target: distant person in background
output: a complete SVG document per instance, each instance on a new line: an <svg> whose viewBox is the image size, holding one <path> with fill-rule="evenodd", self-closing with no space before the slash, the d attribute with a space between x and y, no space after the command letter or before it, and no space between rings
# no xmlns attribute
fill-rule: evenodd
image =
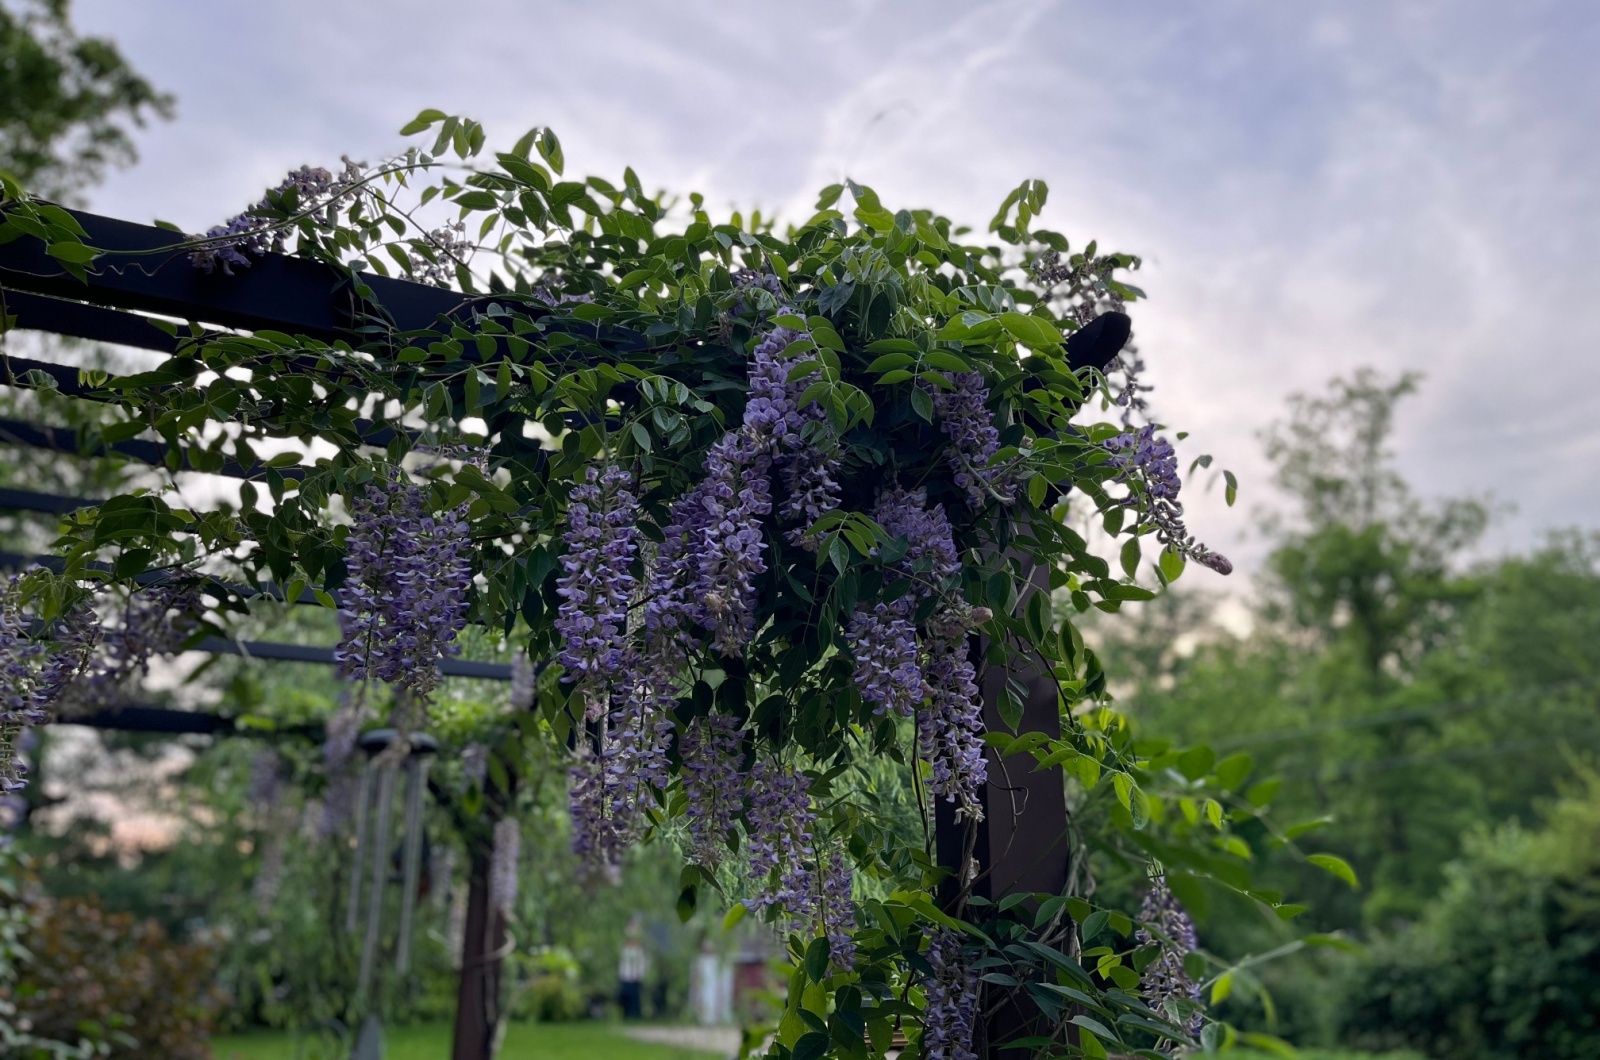
<svg viewBox="0 0 1600 1060"><path fill-rule="evenodd" d="M636 914L628 923L620 956L618 972L619 984L619 1001L624 1019L635 1020L642 1016L642 996L643 982L649 969L649 958L642 941L642 927L640 919Z"/></svg>

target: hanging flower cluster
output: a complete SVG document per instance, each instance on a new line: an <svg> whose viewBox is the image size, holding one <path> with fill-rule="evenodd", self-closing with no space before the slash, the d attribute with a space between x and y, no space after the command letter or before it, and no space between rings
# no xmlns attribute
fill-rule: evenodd
<svg viewBox="0 0 1600 1060"><path fill-rule="evenodd" d="M193 266L209 274L220 268L225 275L233 275L233 267L250 268L253 259L284 250L289 230L271 218L271 213L292 192L296 211L308 214L321 225L331 224L334 205L365 178L363 166L344 157L344 169L338 178L323 167L303 167L292 172L255 206L210 229L204 236L194 237L205 244L188 255Z"/></svg>
<svg viewBox="0 0 1600 1060"><path fill-rule="evenodd" d="M491 908L503 916L509 916L515 905L518 891L518 873L520 854L520 825L514 817L504 817L495 823L489 873Z"/></svg>
<svg viewBox="0 0 1600 1060"><path fill-rule="evenodd" d="M921 981L925 998L921 1055L929 1060L978 1060L973 1041L978 1011L979 975L962 953L960 936L952 931L940 927L931 936L925 957L933 972Z"/></svg>
<svg viewBox="0 0 1600 1060"><path fill-rule="evenodd" d="M1155 436L1155 425L1148 424L1137 430L1122 433L1104 441L1104 446L1111 454L1111 465L1117 469L1116 481L1125 483L1137 481L1144 485L1143 516L1155 529L1158 541L1172 548L1180 555L1198 562L1222 575L1230 574L1233 568L1229 560L1198 541L1188 532L1183 519L1183 507L1177 498L1181 487L1176 452L1168 440ZM1138 496L1131 493L1126 502L1131 505L1140 503Z"/></svg>
<svg viewBox="0 0 1600 1060"><path fill-rule="evenodd" d="M748 395L741 425L714 444L707 456L704 479L674 506L652 583L646 625L679 636L698 626L709 632L711 648L725 655L740 656L755 633L756 579L766 571L763 522L772 512L772 473L775 462L784 476L785 498L779 517L806 525L838 504L837 456L819 448L817 428L806 426L822 419L815 403L799 408L803 382L787 380L796 360L783 352L804 334L790 328L774 327L752 352ZM803 526L789 538L804 542Z"/></svg>
<svg viewBox="0 0 1600 1060"><path fill-rule="evenodd" d="M932 791L960 804L964 815L981 816L980 793L987 777L982 741L982 709L973 665L967 653L967 630L992 616L951 598L944 584L961 570L953 532L942 506L927 507L925 491L893 488L882 491L873 516L890 536L906 540L905 554L891 567L908 585L895 599L857 607L846 626L845 635L855 662L854 680L862 696L879 715L892 711L910 717L925 702L927 708L917 715L920 754L933 765ZM914 620L919 604L931 597L939 597L942 604L929 621L926 638L920 635Z"/></svg>
<svg viewBox="0 0 1600 1060"><path fill-rule="evenodd" d="M853 872L843 851L835 849L822 867L821 928L829 943L830 958L837 967L848 969L853 965L856 953L853 933L856 928L852 896L853 888Z"/></svg>
<svg viewBox="0 0 1600 1060"><path fill-rule="evenodd" d="M428 697L440 678L438 661L459 653L456 637L466 624L472 586L472 545L466 505L438 514L431 511L429 488L393 478L366 486L350 500L352 523L346 546L347 581L341 592L339 619L343 637L334 653L344 675L357 682L373 676L420 698Z"/></svg>
<svg viewBox="0 0 1600 1060"><path fill-rule="evenodd" d="M1106 440L1104 447L1112 453L1111 462L1119 471L1118 480L1124 482L1137 477L1144 483L1150 497L1159 500L1175 500L1181 487L1175 450L1167 439L1155 436L1155 424L1148 424L1137 430L1123 433Z"/></svg>
<svg viewBox="0 0 1600 1060"><path fill-rule="evenodd" d="M564 644L559 658L584 706L584 718L593 720L606 710L611 686L621 677L628 648L624 627L636 582L631 569L638 551L638 503L631 489L632 477L625 469L612 465L602 470L589 466L585 481L572 490L565 533L566 552L562 560L565 575L558 580L557 594L563 598L554 625Z"/></svg>
<svg viewBox="0 0 1600 1060"><path fill-rule="evenodd" d="M963 604L939 611L929 622L926 671L928 706L917 718L920 753L931 765L931 793L958 803L960 815L979 820L983 815L980 793L987 782L987 768L982 737L985 730L980 693L968 645L968 629L992 618L987 609L975 609Z"/></svg>
<svg viewBox="0 0 1600 1060"><path fill-rule="evenodd" d="M13 792L25 786L26 766L17 756L18 741L25 729L48 722L71 698L87 692L86 686L102 679L105 663L91 681L79 682L94 671L102 630L93 612L84 604L75 606L53 625L47 641L34 637L36 623L23 608L20 595L21 577L14 574L0 583L0 715L0 791ZM171 646L159 638L146 635L142 642L151 650ZM158 588L149 594L170 601ZM130 608L132 618L148 613Z"/></svg>
<svg viewBox="0 0 1600 1060"><path fill-rule="evenodd" d="M354 754L365 714L364 704L359 697L353 697L346 693L326 723L323 749L323 770L326 780L321 819L318 824L318 834L323 838L331 837L342 830L355 814L358 782L347 767Z"/></svg>
<svg viewBox="0 0 1600 1060"><path fill-rule="evenodd" d="M0 790L11 793L25 786L26 765L16 758L15 744L23 729L47 721L47 706L39 700L36 687L36 659L44 650L43 646L29 637L29 621L18 603L17 578L13 575L0 592L0 681L5 682L0 689Z"/></svg>
<svg viewBox="0 0 1600 1060"><path fill-rule="evenodd" d="M1141 991L1154 1007L1164 1010L1192 1034L1198 1034L1202 1020L1197 1010L1185 1019L1175 1002L1199 1003L1200 989L1189 977L1184 967L1184 957L1198 947L1193 922L1166 884L1165 877L1156 876L1151 881L1151 886L1144 896L1139 919L1155 928L1141 927L1136 933L1136 939L1141 945L1158 944L1158 956L1144 970L1141 980Z"/></svg>
<svg viewBox="0 0 1600 1060"><path fill-rule="evenodd" d="M999 448L999 433L987 405L990 390L980 372L944 373L951 388L926 387L943 432L951 439L945 453L955 484L965 492L968 506L978 511L995 501L1005 504L1015 503L1015 492L1012 469L1006 466L990 467L990 462Z"/></svg>
<svg viewBox="0 0 1600 1060"><path fill-rule="evenodd" d="M951 527L941 505L928 510L925 491L895 488L884 489L879 498L873 516L891 537L906 539L908 549L892 569L909 583L907 590L893 600L856 608L846 627L846 639L856 663L855 679L862 696L880 714L890 711L909 717L926 696L927 689L914 617L918 604L940 589L944 580L960 570Z"/></svg>
<svg viewBox="0 0 1600 1060"><path fill-rule="evenodd" d="M714 714L693 720L679 737L679 750L682 760L682 780L687 803L688 828L693 848L702 864L715 866L743 808L746 775L743 770L743 753L740 729L736 720L725 715Z"/></svg>

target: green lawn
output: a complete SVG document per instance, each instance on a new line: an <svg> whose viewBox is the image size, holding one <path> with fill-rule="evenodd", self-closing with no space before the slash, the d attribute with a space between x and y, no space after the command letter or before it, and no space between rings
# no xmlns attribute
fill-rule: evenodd
<svg viewBox="0 0 1600 1060"><path fill-rule="evenodd" d="M498 1060L704 1060L724 1060L714 1054L663 1045L636 1042L622 1036L613 1026L596 1023L514 1024L509 1028ZM308 1042L304 1052L298 1051L294 1036L281 1032L262 1032L245 1035L217 1037L212 1042L215 1060L292 1060L319 1055ZM451 1028L442 1024L389 1029L385 1036L385 1060L448 1060Z"/></svg>

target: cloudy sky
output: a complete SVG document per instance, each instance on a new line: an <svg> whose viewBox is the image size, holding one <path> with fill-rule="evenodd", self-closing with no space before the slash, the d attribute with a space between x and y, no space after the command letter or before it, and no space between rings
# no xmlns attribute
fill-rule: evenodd
<svg viewBox="0 0 1600 1060"><path fill-rule="evenodd" d="M713 200L802 220L818 187L847 175L874 186L891 206L928 206L981 227L1008 189L1027 176L1049 182L1048 227L1145 256L1137 334L1155 376L1159 417L1192 432L1184 455L1210 452L1242 477L1245 505L1272 502L1256 433L1280 413L1285 396L1362 365L1426 373L1425 389L1404 412L1397 446L1404 469L1427 495L1488 494L1515 507L1496 530L1495 547L1527 547L1551 526L1600 525L1600 3L1589 0L1351 0L1290 4L1266 0L956 3L934 0L536 2L532 0L261 0L248 4L179 0L77 0L81 28L115 37L139 69L179 98L179 119L141 136L142 163L92 193L93 208L132 219L162 218L199 231L245 206L292 166L381 157L401 144L394 131L424 106L476 116L507 143L534 124L554 126L573 170L615 177L631 163L647 185L706 192ZM1191 500L1192 528L1248 565L1260 553L1245 516L1211 496Z"/></svg>

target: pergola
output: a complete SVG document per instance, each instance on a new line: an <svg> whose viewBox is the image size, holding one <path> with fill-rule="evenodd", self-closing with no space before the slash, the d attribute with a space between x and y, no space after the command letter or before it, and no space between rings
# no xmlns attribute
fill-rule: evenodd
<svg viewBox="0 0 1600 1060"><path fill-rule="evenodd" d="M371 297L357 299L349 277L314 260L269 253L238 275L208 274L190 266L178 232L75 211L89 245L116 255L122 262L76 279L31 238L0 245L0 306L11 327L170 354L184 341L151 321L158 316L188 322L201 329L266 330L325 341L366 342L363 315L377 303L398 331L422 330L444 323L470 327L472 309L493 296L468 295L404 280L358 273ZM976 876L970 892L994 900L1013 893L1061 893L1067 884L1070 855L1065 790L1056 771L1016 772L991 748L983 819L974 830L942 800L935 803L939 863ZM471 858L469 901L454 1040L454 1060L483 1060L491 1051L506 925L489 903L487 850ZM70 430L0 418L0 443L92 457L112 454L160 468L200 471L246 481L264 476L265 465L195 468L187 452L154 440L131 439L100 446ZM1027 688L1020 729L1059 737L1058 690L1046 662L1023 659L1011 670L990 669L983 683L985 723L1002 730L999 702L1006 683ZM145 731L227 733L232 721L132 705L79 722ZM1067 347L1071 367L1104 369L1128 339L1127 317L1108 313L1069 337ZM52 388L70 398L93 401L98 395L74 366L7 356L3 384ZM237 653L260 659L333 664L333 649L211 637L193 646L200 651ZM0 509L61 515L97 503L95 499L0 488ZM509 681L509 665L446 659L441 668L445 675ZM989 1040L1006 1040L1017 1033L1021 1011L1001 1011ZM384 447L393 434L370 423L357 423L363 442ZM0 553L0 566L51 564L50 558ZM622 348L644 342L641 335L609 330L601 338ZM269 584L257 588L229 585L234 591L283 597L282 589ZM286 479L298 477L291 466L275 470ZM316 603L308 589L296 603Z"/></svg>

